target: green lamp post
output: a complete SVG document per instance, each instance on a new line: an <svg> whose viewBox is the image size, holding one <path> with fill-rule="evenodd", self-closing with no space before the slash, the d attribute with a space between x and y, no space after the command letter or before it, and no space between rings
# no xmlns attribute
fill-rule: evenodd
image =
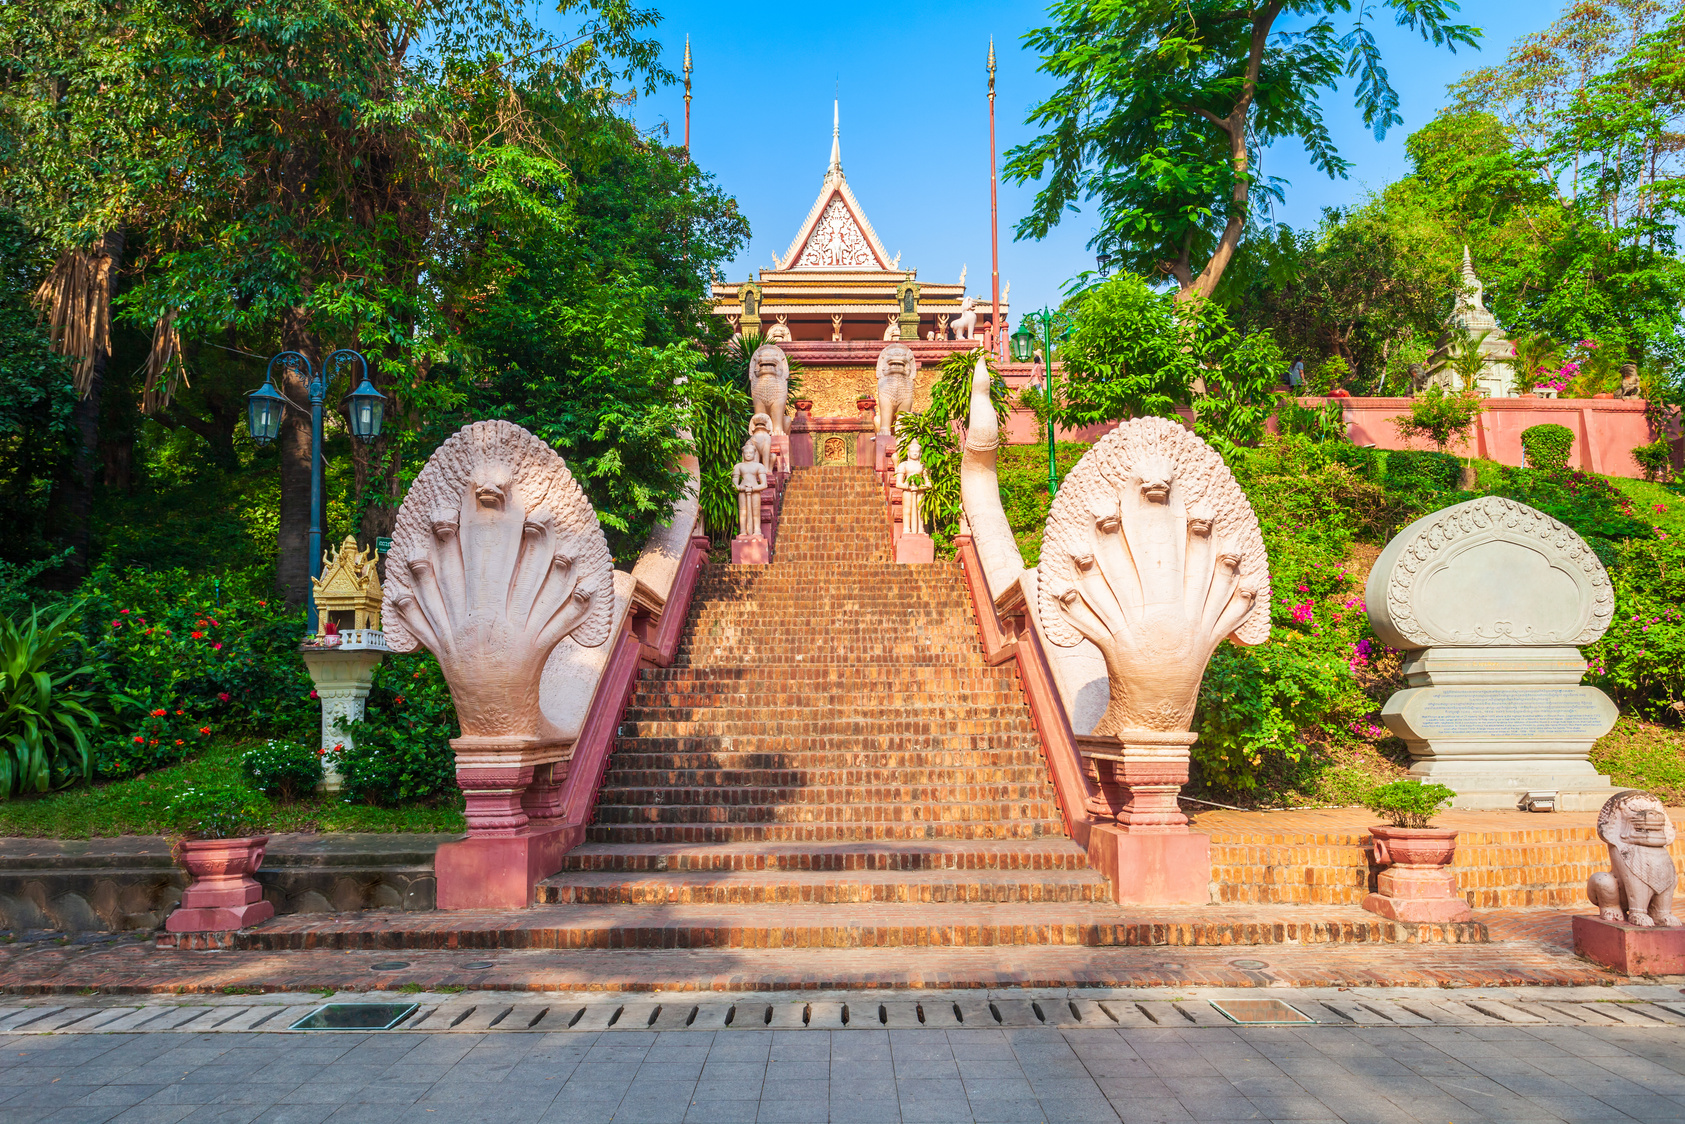
<svg viewBox="0 0 1685 1124"><path fill-rule="evenodd" d="M1010 336L1010 352L1014 361L1021 363L1030 361L1038 341L1035 329L1040 331L1045 372L1045 392L1047 399L1047 422L1049 493L1050 501L1056 493L1057 484L1055 444L1056 420L1054 406L1053 377L1053 351L1055 343L1068 339L1072 322L1064 312L1045 308L1026 314L1021 320L1020 328Z"/></svg>

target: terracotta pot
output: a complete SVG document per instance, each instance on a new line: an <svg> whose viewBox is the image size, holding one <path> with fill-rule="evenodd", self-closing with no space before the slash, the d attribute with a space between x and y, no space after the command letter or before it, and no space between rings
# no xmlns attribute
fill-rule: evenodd
<svg viewBox="0 0 1685 1124"><path fill-rule="evenodd" d="M798 399L794 401L794 408L799 412L806 412L811 411L813 404L812 400L806 399Z"/></svg>
<svg viewBox="0 0 1685 1124"><path fill-rule="evenodd" d="M1452 863L1458 830L1438 828L1404 828L1388 826L1376 826L1371 829L1376 861L1383 865L1430 866L1444 867Z"/></svg>
<svg viewBox="0 0 1685 1124"><path fill-rule="evenodd" d="M863 396L857 399L857 408L862 411L870 411L875 409L876 402L874 397Z"/></svg>
<svg viewBox="0 0 1685 1124"><path fill-rule="evenodd" d="M209 932L244 928L274 917L274 905L263 898L262 888L252 876L260 867L267 847L267 836L224 839L185 840L176 847L176 855L193 879L184 892L180 906L168 917L165 928L170 932Z"/></svg>
<svg viewBox="0 0 1685 1124"><path fill-rule="evenodd" d="M1351 396L1349 392L1343 388L1336 387L1330 391L1328 397L1333 398L1350 398Z"/></svg>

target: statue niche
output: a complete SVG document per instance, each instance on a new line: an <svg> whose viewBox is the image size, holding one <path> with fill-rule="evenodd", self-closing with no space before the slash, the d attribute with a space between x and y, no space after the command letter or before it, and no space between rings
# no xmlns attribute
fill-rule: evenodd
<svg viewBox="0 0 1685 1124"><path fill-rule="evenodd" d="M768 416L772 435L787 434L785 416L788 393L789 363L784 351L776 345L768 343L758 347L751 358L751 393L754 412Z"/></svg>
<svg viewBox="0 0 1685 1124"><path fill-rule="evenodd" d="M876 432L879 436L893 434L897 414L912 411L918 363L912 349L903 344L893 344L882 350L877 361Z"/></svg>
<svg viewBox="0 0 1685 1124"><path fill-rule="evenodd" d="M1611 796L1600 811L1597 828L1599 837L1607 844L1612 871L1593 874L1587 884L1588 899L1599 908L1601 919L1644 927L1674 927L1683 924L1671 909L1678 875L1668 850L1677 833L1660 799L1644 791L1630 790Z"/></svg>

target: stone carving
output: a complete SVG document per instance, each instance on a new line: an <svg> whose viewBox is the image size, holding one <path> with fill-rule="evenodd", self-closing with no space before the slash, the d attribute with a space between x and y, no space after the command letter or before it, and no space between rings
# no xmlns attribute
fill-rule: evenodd
<svg viewBox="0 0 1685 1124"><path fill-rule="evenodd" d="M1000 423L990 395L991 376L984 358L979 357L974 367L960 472L963 520L968 525L992 596L998 596L1024 572L1023 559L1002 504L997 469Z"/></svg>
<svg viewBox="0 0 1685 1124"><path fill-rule="evenodd" d="M1390 647L1406 651L1406 688L1392 695L1381 712L1386 725L1404 739L1414 759L1411 775L1453 788L1458 808L1516 808L1533 792L1553 792L1558 810L1592 810L1611 794L1610 782L1589 764L1590 748L1612 726L1618 710L1600 690L1580 684L1586 665L1577 646L1597 641L1609 625L1615 604L1610 582L1595 554L1570 528L1531 507L1488 495L1435 512L1403 529L1383 550L1366 583L1366 609L1377 638Z"/></svg>
<svg viewBox="0 0 1685 1124"><path fill-rule="evenodd" d="M1061 485L1048 518L1041 561L1040 607L1049 640L1067 648L1087 639L1104 653L1111 681L1111 702L1094 733L1111 736L1134 730L1183 731L1189 726L1202 674L1211 653L1225 637L1253 646L1269 638L1269 575L1260 529L1249 503L1218 454L1183 426L1154 416L1124 423L1094 446Z"/></svg>
<svg viewBox="0 0 1685 1124"><path fill-rule="evenodd" d="M899 315L891 312L888 316L888 322L885 330L881 338L885 341L891 341L898 340L900 335L899 324Z"/></svg>
<svg viewBox="0 0 1685 1124"><path fill-rule="evenodd" d="M915 439L908 443L906 457L897 466L895 477L895 486L902 490L902 533L922 535L925 531L922 509L923 495L930 487L921 458L921 444Z"/></svg>
<svg viewBox="0 0 1685 1124"><path fill-rule="evenodd" d="M769 417L772 435L786 434L785 417L788 392L789 368L788 358L782 349L770 343L759 346L751 358L751 386L753 410Z"/></svg>
<svg viewBox="0 0 1685 1124"><path fill-rule="evenodd" d="M380 630L383 593L377 570L378 556L374 550L359 552L355 536L347 535L336 552L323 552L324 569L319 579L313 579L313 595L318 611L319 627L318 638L326 638L332 624L336 630Z"/></svg>
<svg viewBox="0 0 1685 1124"><path fill-rule="evenodd" d="M831 338L832 342L839 342L843 340L842 327L843 317L841 313L835 313L831 314L832 328Z"/></svg>
<svg viewBox="0 0 1685 1124"><path fill-rule="evenodd" d="M778 314L776 323L768 331L766 336L767 342L789 342L793 337L787 323L787 314Z"/></svg>
<svg viewBox="0 0 1685 1124"><path fill-rule="evenodd" d="M847 455L847 449L846 444L842 438L833 436L825 439L823 446L823 464L840 464L845 462Z"/></svg>
<svg viewBox="0 0 1685 1124"><path fill-rule="evenodd" d="M804 268L872 268L876 263L868 241L848 207L841 198L834 196L827 205L797 259L797 266Z"/></svg>
<svg viewBox="0 0 1685 1124"><path fill-rule="evenodd" d="M733 486L739 496L739 536L759 536L761 527L761 494L767 486L767 466L758 459L760 455L754 440L744 443L740 462L734 467L732 476Z"/></svg>
<svg viewBox="0 0 1685 1124"><path fill-rule="evenodd" d="M902 344L894 344L883 349L877 360L876 433L880 435L892 435L897 414L913 411L915 385L918 369L918 363L912 349Z"/></svg>
<svg viewBox="0 0 1685 1124"><path fill-rule="evenodd" d="M937 329L927 338L934 339L941 339L945 340L949 338L948 331L949 314L942 313L937 315Z"/></svg>
<svg viewBox="0 0 1685 1124"><path fill-rule="evenodd" d="M1368 611L1378 637L1391 648L1410 649L1447 645L1464 647L1584 645L1594 642L1609 626L1615 601L1607 574L1594 552L1570 528L1540 511L1508 499L1489 495L1441 510L1411 524L1387 545L1370 574L1366 588Z"/></svg>
<svg viewBox="0 0 1685 1124"><path fill-rule="evenodd" d="M479 739L539 739L549 734L539 708L539 683L546 659L565 636L592 648L607 640L613 611L612 560L596 515L562 460L548 445L513 423L486 420L463 428L443 443L421 471L399 510L388 556L384 614L390 647L404 653L425 646L438 660L455 702L464 742Z"/></svg>
<svg viewBox="0 0 1685 1124"><path fill-rule="evenodd" d="M962 301L960 314L952 321L953 339L957 340L962 339L970 340L975 338L975 332L978 316L975 305L975 299L970 296L965 296Z"/></svg>
<svg viewBox="0 0 1685 1124"><path fill-rule="evenodd" d="M762 465L770 468L772 464L772 451L771 420L766 413L756 413L751 420L751 431L748 439L756 448L759 460Z"/></svg>
<svg viewBox="0 0 1685 1124"><path fill-rule="evenodd" d="M1601 919L1644 927L1683 925L1671 908L1678 874L1668 850L1677 833L1660 799L1646 792L1628 789L1613 796L1603 806L1598 817L1598 835L1608 846L1612 871L1593 874L1587 884L1588 899L1599 908Z"/></svg>
<svg viewBox="0 0 1685 1124"><path fill-rule="evenodd" d="M1636 399L1641 397L1642 393L1640 377L1636 365L1632 363L1625 363L1618 369L1622 380L1615 396L1620 399Z"/></svg>

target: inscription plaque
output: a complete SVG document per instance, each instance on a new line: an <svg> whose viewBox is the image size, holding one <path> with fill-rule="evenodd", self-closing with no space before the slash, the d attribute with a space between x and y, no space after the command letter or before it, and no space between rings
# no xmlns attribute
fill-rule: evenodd
<svg viewBox="0 0 1685 1124"><path fill-rule="evenodd" d="M1426 690L1427 697L1415 706L1407 706L1416 735L1426 738L1505 737L1599 737L1610 728L1609 702L1596 688L1562 687L1502 688L1472 687L1436 687Z"/></svg>

